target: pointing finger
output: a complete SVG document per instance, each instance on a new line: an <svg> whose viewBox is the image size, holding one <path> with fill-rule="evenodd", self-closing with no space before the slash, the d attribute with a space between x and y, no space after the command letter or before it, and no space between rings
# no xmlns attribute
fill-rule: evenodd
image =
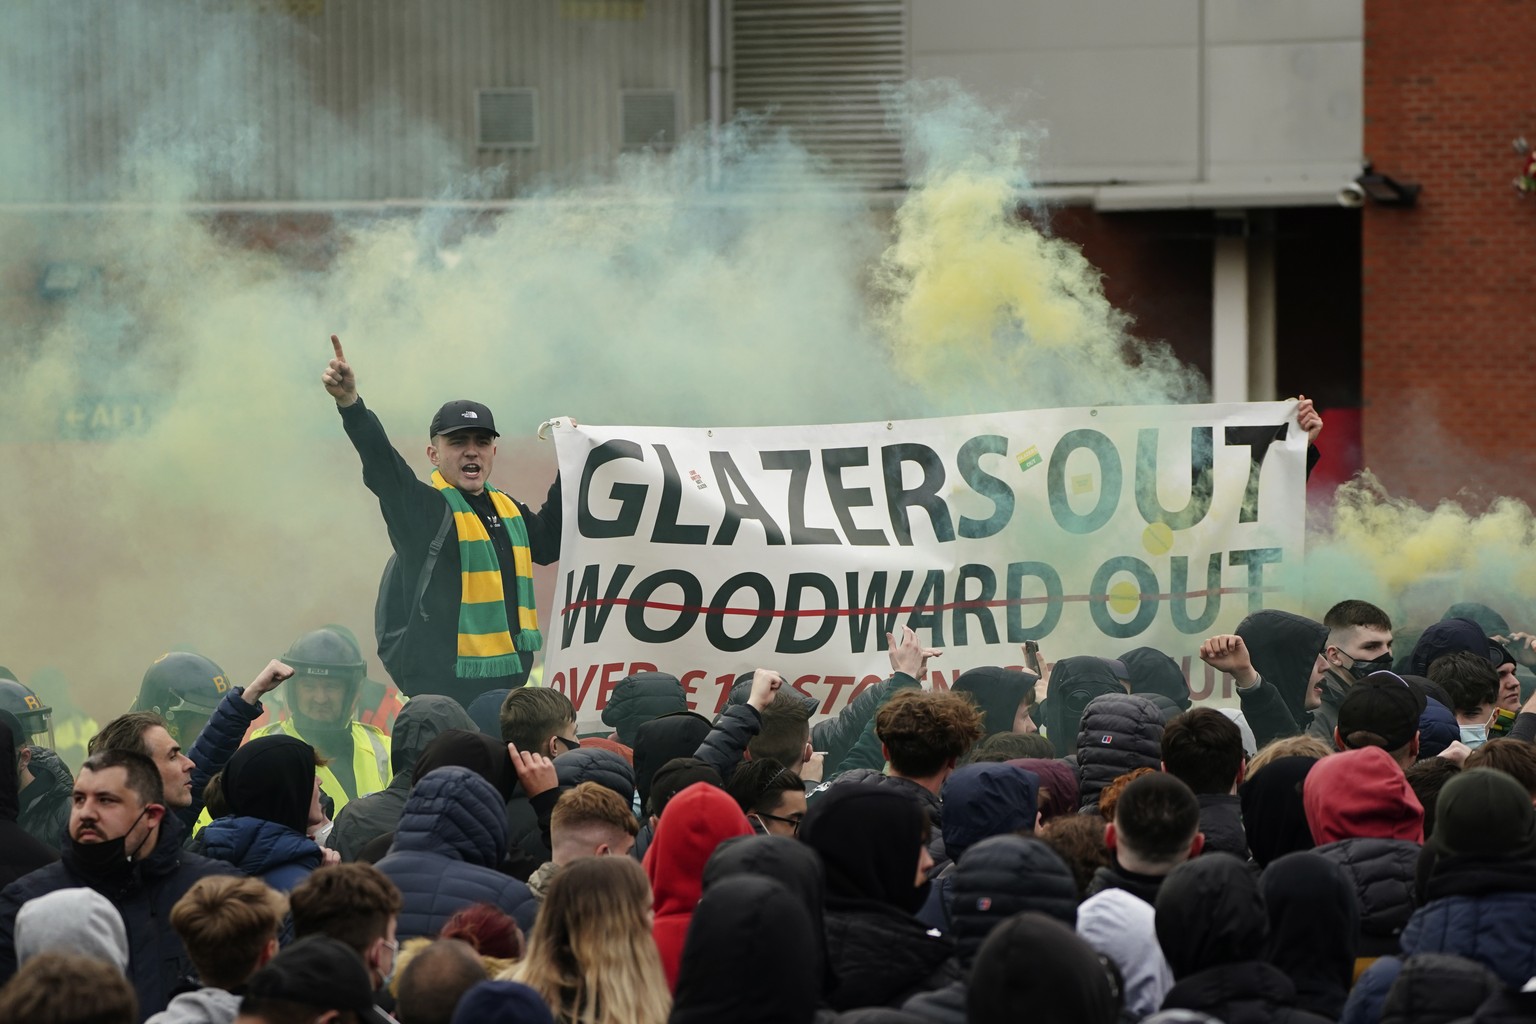
<svg viewBox="0 0 1536 1024"><path fill-rule="evenodd" d="M335 354L336 359L340 361L345 361L342 345L337 335L333 334L330 337Z"/></svg>

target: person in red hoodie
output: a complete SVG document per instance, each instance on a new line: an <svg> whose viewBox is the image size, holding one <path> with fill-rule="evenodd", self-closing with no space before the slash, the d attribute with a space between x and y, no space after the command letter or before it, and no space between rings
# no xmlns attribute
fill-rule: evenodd
<svg viewBox="0 0 1536 1024"><path fill-rule="evenodd" d="M752 835L751 826L734 799L718 787L702 782L689 786L669 801L658 823L654 839L646 852L643 864L653 890L654 920L653 931L669 987L675 990L685 941L692 915L701 896L704 867L716 848L728 838Z"/></svg>
<svg viewBox="0 0 1536 1024"><path fill-rule="evenodd" d="M1361 969L1377 957L1397 953L1400 934L1415 906L1414 885L1415 871L1424 838L1423 809L1396 758L1381 747L1366 747L1334 754L1317 761L1303 782L1303 807L1319 855L1341 867L1356 889L1361 908L1361 933L1358 954Z"/></svg>

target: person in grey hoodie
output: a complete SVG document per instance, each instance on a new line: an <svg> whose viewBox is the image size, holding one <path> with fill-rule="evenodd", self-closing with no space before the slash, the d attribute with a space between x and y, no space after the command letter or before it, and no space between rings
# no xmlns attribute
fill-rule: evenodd
<svg viewBox="0 0 1536 1024"><path fill-rule="evenodd" d="M171 910L170 923L188 949L201 987L176 995L164 1010L149 1017L146 1024L234 1024L244 990L249 978L278 952L278 934L288 910L285 898L254 877L214 876L196 882Z"/></svg>
<svg viewBox="0 0 1536 1024"><path fill-rule="evenodd" d="M57 890L27 901L18 912L15 927L16 952L18 968L40 953L54 952L86 955L110 964L125 974L130 960L126 930L120 912L106 897L89 888L81 887Z"/></svg>
<svg viewBox="0 0 1536 1024"><path fill-rule="evenodd" d="M398 715L391 738L391 768L394 775L385 790L352 800L339 812L326 845L340 854L343 861L350 862L357 860L362 850L370 841L395 830L410 792L415 764L430 743L440 734L453 729L472 731L477 728L463 707L453 698L437 694L423 694L408 701Z"/></svg>

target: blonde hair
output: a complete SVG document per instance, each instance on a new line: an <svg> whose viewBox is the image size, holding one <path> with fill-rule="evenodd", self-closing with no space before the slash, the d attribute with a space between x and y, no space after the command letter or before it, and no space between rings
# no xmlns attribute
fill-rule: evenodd
<svg viewBox="0 0 1536 1024"><path fill-rule="evenodd" d="M651 928L651 888L639 863L627 857L585 857L567 864L551 881L535 923L524 960L497 977L530 985L545 1001L560 1024L666 1024L672 1000Z"/></svg>
<svg viewBox="0 0 1536 1024"><path fill-rule="evenodd" d="M1250 779L1267 764L1279 758L1296 756L1320 759L1335 753L1334 749L1316 737L1306 734L1300 734L1276 739L1261 749L1249 760L1244 779Z"/></svg>

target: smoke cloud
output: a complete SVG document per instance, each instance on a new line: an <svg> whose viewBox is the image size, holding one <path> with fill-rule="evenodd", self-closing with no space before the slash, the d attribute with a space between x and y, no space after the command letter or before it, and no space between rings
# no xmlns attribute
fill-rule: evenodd
<svg viewBox="0 0 1536 1024"><path fill-rule="evenodd" d="M0 14L0 193L0 409L0 455L6 528L0 535L0 660L27 678L63 673L78 703L103 719L128 707L144 668L164 650L184 645L211 656L242 683L304 630L343 621L366 639L388 538L318 376L330 355L327 335L340 333L364 394L409 461L424 466L425 424L441 401L470 395L492 406L504 437L497 480L536 506L553 471L553 451L531 440L540 422L560 414L591 422L712 425L850 421L1036 407L1201 400L1205 383L1161 346L1136 342L1079 250L1034 228L1018 206L1043 131L1011 124L950 86L913 85L892 103L908 144L913 187L893 210L847 192L793 140L749 121L683 140L672 154L628 154L603 173L519 186L519 201L492 215L458 206L274 220L273 233L306 240L279 253L254 229L190 204L210 198L338 200L336 166L375 168L362 126L386 122L450 201L504 194L499 175L468 171L430 123L412 120L386 92L348 112L313 111L313 147L291 168L265 164L282 104L306 104L312 40L294 20L230 3L186 29L183 5L134 0L105 5L37 0ZM1489 516L1411 508L1364 488L1350 491L1321 546L1314 582L1337 596L1406 593L1424 573L1503 587L1531 607L1536 566L1503 556L1532 530L1524 507L1500 504ZM81 122L120 124L126 144L85 171L75 142ZM62 196L104 201L94 210L46 208Z"/></svg>

